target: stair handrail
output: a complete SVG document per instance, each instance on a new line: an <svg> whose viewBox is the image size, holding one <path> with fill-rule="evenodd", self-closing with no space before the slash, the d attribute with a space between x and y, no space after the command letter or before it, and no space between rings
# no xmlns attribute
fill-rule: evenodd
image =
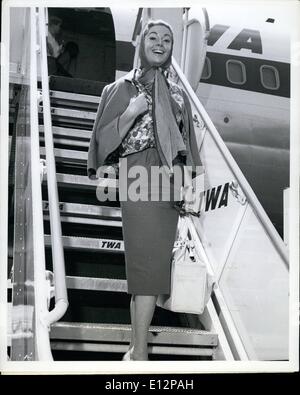
<svg viewBox="0 0 300 395"><path fill-rule="evenodd" d="M283 241L280 237L261 205L255 194L252 190L248 182L236 163L221 137L203 106L193 90L183 72L173 58L172 66L196 110L201 116L207 131L214 141L224 159L248 201L275 249L278 253L282 260L285 268L288 269L289 265L288 260L288 253ZM217 283L213 295L213 301L217 309L221 309L223 318L221 324L226 333L227 339L230 343L231 350L239 360L248 360L249 356L239 332L238 328L232 318L223 295ZM211 267L207 258L206 253L200 242L199 247L206 258L207 265ZM195 230L194 217L190 224L192 230ZM193 233L195 239L199 240L197 231Z"/></svg>
<svg viewBox="0 0 300 395"><path fill-rule="evenodd" d="M61 224L56 173L55 159L52 129L49 88L47 55L46 32L46 20L45 15L46 9L43 7L38 7L38 14L39 37L40 51L40 65L42 88L44 131L47 172L47 180L48 194L49 210L51 234L52 256L54 279L55 301L55 306L44 318L48 328L53 323L59 320L65 313L68 307L68 302L66 280L64 255L63 246Z"/></svg>
<svg viewBox="0 0 300 395"><path fill-rule="evenodd" d="M37 97L38 99L37 78L37 29L36 18L37 16L35 7L30 7L30 73L29 77L30 89L30 155L32 206L32 230L34 277L35 313L35 336L36 358L43 361L52 360L48 326L44 319L48 312L46 289L47 285L45 267L45 253L44 234L43 217L42 196L40 180L40 164L38 114Z"/></svg>
<svg viewBox="0 0 300 395"><path fill-rule="evenodd" d="M172 65L189 97L192 101L195 107L199 112L206 127L219 149L223 157L236 178L248 201L251 205L272 242L287 268L289 267L289 262L287 249L263 208L242 172L236 163L231 154L219 134L216 128L202 104L190 85L187 79L174 58L173 56L172 61Z"/></svg>

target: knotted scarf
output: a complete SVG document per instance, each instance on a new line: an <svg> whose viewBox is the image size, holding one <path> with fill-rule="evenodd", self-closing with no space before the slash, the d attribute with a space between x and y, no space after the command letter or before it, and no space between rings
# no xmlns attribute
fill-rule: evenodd
<svg viewBox="0 0 300 395"><path fill-rule="evenodd" d="M173 160L177 157L178 153L186 154L186 147L177 124L172 104L172 100L169 90L166 78L165 73L171 63L173 44L173 34L168 25L162 24L169 28L172 38L172 47L168 59L162 64L158 66L154 66L149 63L145 53L144 44L146 33L142 34L139 53L142 72L139 82L148 86L152 84L152 112L153 124L157 149L163 164L168 166L170 173L173 173Z"/></svg>

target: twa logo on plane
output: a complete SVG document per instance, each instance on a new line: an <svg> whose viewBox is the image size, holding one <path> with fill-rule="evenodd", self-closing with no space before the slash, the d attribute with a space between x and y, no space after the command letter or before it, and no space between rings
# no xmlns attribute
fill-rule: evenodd
<svg viewBox="0 0 300 395"><path fill-rule="evenodd" d="M235 50L248 49L252 51L252 53L262 54L262 43L260 31L251 29L243 29L232 41L227 48ZM207 46L213 46L220 38L231 26L227 25L215 24L211 29L207 42Z"/></svg>
<svg viewBox="0 0 300 395"><path fill-rule="evenodd" d="M201 204L200 202L201 211L206 211L204 212L210 211L224 207L227 207L228 203L229 185L229 181L228 183L214 187L205 191L201 192Z"/></svg>

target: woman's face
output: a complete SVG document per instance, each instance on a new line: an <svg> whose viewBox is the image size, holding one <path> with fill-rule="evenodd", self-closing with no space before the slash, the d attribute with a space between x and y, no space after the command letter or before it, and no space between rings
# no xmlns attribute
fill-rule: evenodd
<svg viewBox="0 0 300 395"><path fill-rule="evenodd" d="M145 37L144 45L145 55L148 62L151 66L159 66L165 63L169 56L172 48L172 37L170 31L166 26L161 25L157 25L151 27Z"/></svg>

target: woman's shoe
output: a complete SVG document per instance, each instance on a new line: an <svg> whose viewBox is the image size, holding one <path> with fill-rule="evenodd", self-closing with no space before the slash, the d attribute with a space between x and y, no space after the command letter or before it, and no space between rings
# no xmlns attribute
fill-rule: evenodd
<svg viewBox="0 0 300 395"><path fill-rule="evenodd" d="M131 357L131 353L132 349L129 349L123 356L122 360L125 361L132 361L133 359Z"/></svg>

